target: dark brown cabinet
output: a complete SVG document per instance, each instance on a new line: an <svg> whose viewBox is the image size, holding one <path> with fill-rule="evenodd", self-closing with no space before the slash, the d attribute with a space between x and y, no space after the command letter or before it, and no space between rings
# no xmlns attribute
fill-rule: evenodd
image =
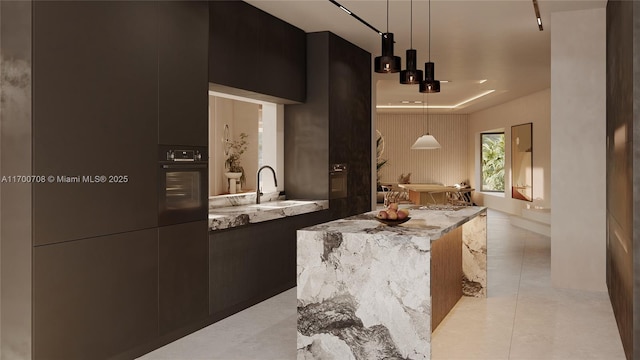
<svg viewBox="0 0 640 360"><path fill-rule="evenodd" d="M361 213L371 209L371 54L329 32L307 33L307 100L303 105L286 105L285 118L285 168L296 170L285 173L285 186L289 197L296 198L322 198L330 200L330 210L334 219ZM329 171L332 164L346 164L348 169L347 188L347 197L329 199Z"/></svg>
<svg viewBox="0 0 640 360"><path fill-rule="evenodd" d="M208 50L209 20L208 1L158 1L158 46L159 118L159 144L170 145L208 146Z"/></svg>
<svg viewBox="0 0 640 360"><path fill-rule="evenodd" d="M157 226L156 156L158 107L157 65L157 26L155 4L150 2L110 1L80 1L76 2L34 1L33 9L33 174L53 177L33 186L33 218L34 244L40 245L141 229Z"/></svg>
<svg viewBox="0 0 640 360"><path fill-rule="evenodd" d="M226 230L209 232L210 273L209 278L209 311L214 321L218 320L264 300L296 285L296 230L302 228L328 221L329 217L328 210L259 223Z"/></svg>
<svg viewBox="0 0 640 360"><path fill-rule="evenodd" d="M62 359L67 360L104 359L112 357L128 349L157 337L158 329L158 262L157 229L145 230L44 246L34 248L33 263L33 359Z"/></svg>
<svg viewBox="0 0 640 360"><path fill-rule="evenodd" d="M291 25L242 1L210 1L210 12L209 82L232 88L270 96L290 102L305 102L306 70L305 41L305 32Z"/></svg>
<svg viewBox="0 0 640 360"><path fill-rule="evenodd" d="M208 313L208 221L199 221L159 228L159 323L161 335L206 318Z"/></svg>

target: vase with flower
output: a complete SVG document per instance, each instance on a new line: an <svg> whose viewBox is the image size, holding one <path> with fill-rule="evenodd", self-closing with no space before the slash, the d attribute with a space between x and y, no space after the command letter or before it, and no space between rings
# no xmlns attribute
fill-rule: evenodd
<svg viewBox="0 0 640 360"><path fill-rule="evenodd" d="M244 132L239 135L239 140L229 141L226 145L228 150L225 162L225 175L229 180L229 193L236 193L236 183L237 181L239 191L246 180L243 168L241 164L241 157L247 149L247 141L248 135Z"/></svg>

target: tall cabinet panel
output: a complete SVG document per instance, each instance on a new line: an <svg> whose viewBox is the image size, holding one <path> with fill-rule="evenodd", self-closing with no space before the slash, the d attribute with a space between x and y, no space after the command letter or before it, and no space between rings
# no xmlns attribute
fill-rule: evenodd
<svg viewBox="0 0 640 360"><path fill-rule="evenodd" d="M159 132L159 144L173 145L208 146L208 47L209 21L208 2L204 1L158 1L159 24L158 30Z"/></svg>
<svg viewBox="0 0 640 360"><path fill-rule="evenodd" d="M157 26L156 5L151 2L111 1L82 1L72 2L38 1L33 3L33 173L50 177L46 182L33 184L33 205L34 243L38 245L147 228L157 226L156 153L158 133L157 78Z"/></svg>
<svg viewBox="0 0 640 360"><path fill-rule="evenodd" d="M63 359L67 360L106 359L154 338L158 333L158 267L157 228L139 231L44 246L34 247L33 294L33 337L34 359Z"/></svg>
<svg viewBox="0 0 640 360"><path fill-rule="evenodd" d="M345 40L333 34L329 33L330 73L330 102L329 106L330 124L330 133L329 158L330 164L339 164L344 163L348 165L348 190L347 199L330 199L330 209L334 205L332 211L336 211L335 216L339 218L369 211L371 207L371 68L371 54Z"/></svg>
<svg viewBox="0 0 640 360"><path fill-rule="evenodd" d="M369 53L329 32L307 33L307 102L299 105L287 105L285 113L285 166L290 170L285 175L285 185L288 194L296 198L329 199L331 216L337 219L371 210L371 58ZM332 164L346 164L348 176L347 181L347 196L331 198L329 190L329 171Z"/></svg>
<svg viewBox="0 0 640 360"><path fill-rule="evenodd" d="M640 131L640 116L637 109L640 109L640 49L637 45L640 41L640 3L616 0L607 2L607 180L607 285L613 311L617 321L618 328L627 359L640 359L640 243L638 233L640 221L640 204L638 198L640 183Z"/></svg>

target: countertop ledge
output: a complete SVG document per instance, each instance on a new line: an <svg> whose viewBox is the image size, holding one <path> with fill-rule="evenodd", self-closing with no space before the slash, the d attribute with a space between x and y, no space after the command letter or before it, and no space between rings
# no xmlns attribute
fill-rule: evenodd
<svg viewBox="0 0 640 360"><path fill-rule="evenodd" d="M302 229L302 231L336 232L343 233L376 235L377 234L394 237L395 236L404 237L408 236L415 237L429 237L431 241L435 241L450 231L478 216L486 214L486 208L477 206L462 207L412 206L410 210L410 220L397 226L388 226L376 221L375 216L378 211L374 211Z"/></svg>
<svg viewBox="0 0 640 360"><path fill-rule="evenodd" d="M209 231L221 230L235 227L293 216L324 210L329 208L329 200L278 200L256 204L252 204L224 207L210 208L209 213Z"/></svg>

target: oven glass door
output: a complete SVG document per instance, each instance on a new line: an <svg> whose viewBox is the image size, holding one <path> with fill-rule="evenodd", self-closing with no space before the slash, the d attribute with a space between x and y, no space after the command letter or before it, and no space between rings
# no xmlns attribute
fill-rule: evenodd
<svg viewBox="0 0 640 360"><path fill-rule="evenodd" d="M192 164L190 166L172 165L163 165L161 168L162 173L160 177L159 196L159 222L160 226L169 225L193 221L206 220L208 207L207 208L206 169L206 163L199 166Z"/></svg>
<svg viewBox="0 0 640 360"><path fill-rule="evenodd" d="M199 208L202 204L201 194L200 173L197 171L167 171L165 174L165 181L166 185L165 190L165 194L166 200L165 205L167 210L178 210Z"/></svg>

